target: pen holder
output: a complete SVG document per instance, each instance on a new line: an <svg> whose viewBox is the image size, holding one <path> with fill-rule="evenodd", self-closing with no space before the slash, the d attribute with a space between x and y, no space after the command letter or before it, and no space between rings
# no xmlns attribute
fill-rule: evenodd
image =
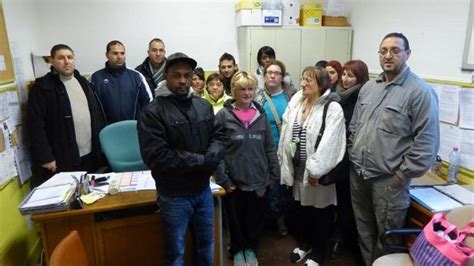
<svg viewBox="0 0 474 266"><path fill-rule="evenodd" d="M80 200L80 195L77 194L79 193L75 193L75 195L74 195L72 200L70 204L70 207L73 209L82 209L83 207L83 203L81 199Z"/></svg>

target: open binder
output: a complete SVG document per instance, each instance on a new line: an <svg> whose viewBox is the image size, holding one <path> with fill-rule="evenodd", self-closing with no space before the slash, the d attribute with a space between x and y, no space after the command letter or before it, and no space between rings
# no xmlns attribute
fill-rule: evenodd
<svg viewBox="0 0 474 266"><path fill-rule="evenodd" d="M425 186L413 186L410 190L410 194L411 198L428 209L433 212L442 212L451 210L465 205L469 205L474 203L474 193L460 186L455 184L456 185L447 185Z"/></svg>
<svg viewBox="0 0 474 266"><path fill-rule="evenodd" d="M76 189L76 185L72 183L68 184L57 185L49 187L37 187L32 190L25 198L21 203L19 208L20 214L30 214L43 213L68 210L69 204L75 193Z"/></svg>
<svg viewBox="0 0 474 266"><path fill-rule="evenodd" d="M76 180L76 176L80 176L85 174L85 172L63 172L55 175L45 182L28 193L28 194L23 200L18 208L21 214L33 214L44 213L68 210L70 206L71 201L76 198L78 191L78 181Z"/></svg>

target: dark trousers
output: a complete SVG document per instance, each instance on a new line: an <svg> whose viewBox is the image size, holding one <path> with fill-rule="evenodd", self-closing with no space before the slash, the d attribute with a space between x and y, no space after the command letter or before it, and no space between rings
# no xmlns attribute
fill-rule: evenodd
<svg viewBox="0 0 474 266"><path fill-rule="evenodd" d="M256 192L252 191L242 191L237 189L223 197L223 203L228 225L230 236L230 248L229 252L233 255L242 250L247 249L251 249L255 250L257 246L259 238L263 230L265 209L266 205L266 196L258 196Z"/></svg>
<svg viewBox="0 0 474 266"><path fill-rule="evenodd" d="M334 231L334 237L335 241L339 242L343 242L345 247L358 251L357 232L353 211L351 199L350 184L350 165L348 160L341 165L341 170L339 173L342 178L338 179L336 183L337 200L336 215L336 221Z"/></svg>
<svg viewBox="0 0 474 266"><path fill-rule="evenodd" d="M331 233L331 230L334 219L335 207L331 205L324 208L316 208L312 206L301 206L300 201L294 201L287 213L287 224L290 231L295 237L299 248L311 247L314 258L318 263L322 263L325 258L327 243Z"/></svg>

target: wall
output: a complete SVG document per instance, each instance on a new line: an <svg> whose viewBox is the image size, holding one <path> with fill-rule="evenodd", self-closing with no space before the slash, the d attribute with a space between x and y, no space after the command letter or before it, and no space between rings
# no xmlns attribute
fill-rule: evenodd
<svg viewBox="0 0 474 266"><path fill-rule="evenodd" d="M90 73L102 67L106 59L104 55L106 43L113 39L122 40L126 46L128 67L135 67L146 57L147 43L152 37L160 37L165 41L168 55L176 51L182 51L196 58L200 65L207 70L216 70L219 56L226 51L238 56L237 37L234 22L233 0L174 0L116 0L44 0L40 1L26 0L4 0L5 13L10 41L18 45L25 60L29 60L29 51L48 52L52 45L59 42L67 43L76 51L78 69L84 73ZM381 38L388 32L397 31L405 33L410 40L413 51L409 63L414 71L424 77L467 82L471 82L471 73L461 71L462 55L468 15L469 0L460 0L450 1L448 6L443 0L401 0L389 5L384 0L346 0L346 13L354 29L353 42L353 58L358 58L367 62L371 72L380 72L377 51ZM27 77L31 79L31 67L24 65Z"/></svg>
<svg viewBox="0 0 474 266"><path fill-rule="evenodd" d="M467 82L471 82L471 72L461 72L462 59L469 9L469 0L444 1L440 0L401 0L391 3L381 0L371 0L367 1L357 0L346 0L346 14L354 29L353 42L353 58L361 59L369 65L369 71L377 73L381 71L378 61L378 45L385 34L396 31L404 33L410 41L412 53L408 63L414 72L425 78L431 78Z"/></svg>
<svg viewBox="0 0 474 266"><path fill-rule="evenodd" d="M75 50L77 58L77 68L83 73L90 73L103 67L106 60L105 55L105 46L110 40L117 39L122 41L126 47L127 65L133 68L142 62L145 57L149 40L155 37L162 38L165 42L168 55L177 51L181 51L193 56L204 69L217 69L218 59L225 51L237 55L236 31L234 27L234 18L233 1L199 1L195 0L179 1L162 1L142 0L138 1L86 0L79 1L71 0L44 0L36 2L32 5L38 14L33 29L38 34L31 43L31 51L47 53L54 44L63 42L69 45ZM12 32L18 29L23 30L22 26L13 22L8 24ZM5 6L16 6L16 2L24 0L5 0ZM21 11L12 9L7 19L15 17ZM12 33L11 40L17 40L17 36Z"/></svg>

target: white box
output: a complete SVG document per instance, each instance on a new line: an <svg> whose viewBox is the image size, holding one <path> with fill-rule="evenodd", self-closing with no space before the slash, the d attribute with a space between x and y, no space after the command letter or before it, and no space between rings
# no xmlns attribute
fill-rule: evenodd
<svg viewBox="0 0 474 266"><path fill-rule="evenodd" d="M242 26L258 26L262 25L262 10L260 9L241 9L236 12L235 17L235 22L237 27Z"/></svg>
<svg viewBox="0 0 474 266"><path fill-rule="evenodd" d="M284 0L282 1L283 7L283 20L282 22L284 26L299 26L300 8L300 1L298 0Z"/></svg>
<svg viewBox="0 0 474 266"><path fill-rule="evenodd" d="M261 22L263 26L281 26L282 24L282 10L269 10L263 9L262 12L262 18Z"/></svg>

